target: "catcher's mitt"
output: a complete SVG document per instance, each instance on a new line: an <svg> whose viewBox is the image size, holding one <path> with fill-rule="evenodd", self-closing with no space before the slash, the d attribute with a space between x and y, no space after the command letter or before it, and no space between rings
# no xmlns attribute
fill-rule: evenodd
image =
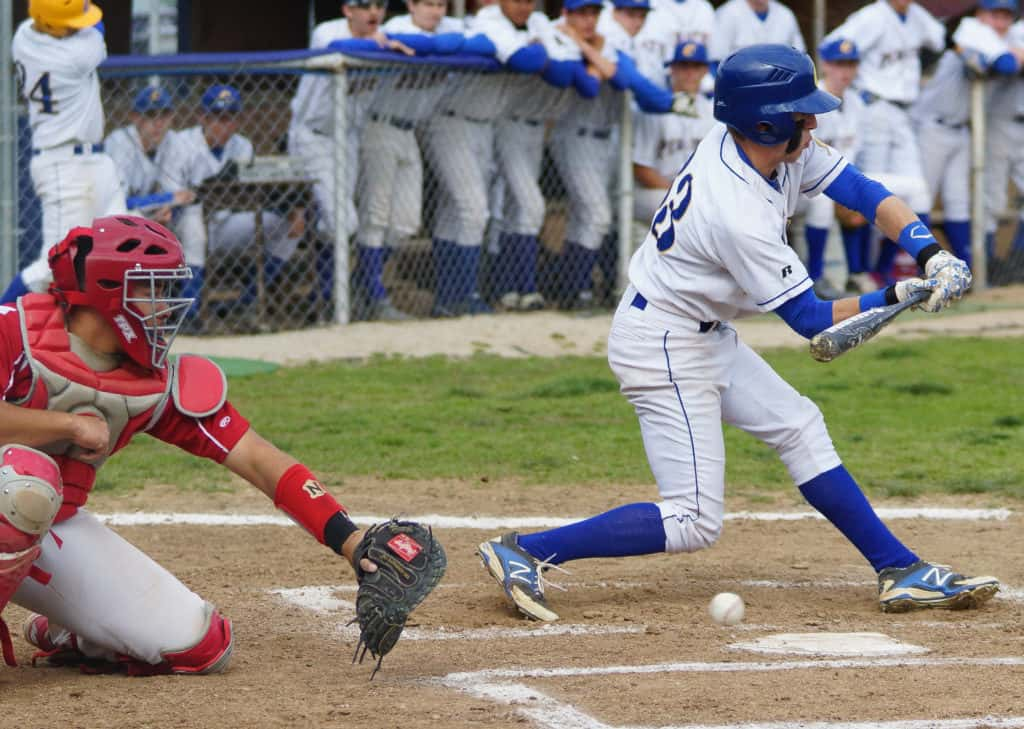
<svg viewBox="0 0 1024 729"><path fill-rule="evenodd" d="M393 519L369 528L356 548L354 558L359 586L356 601L356 619L360 628L360 636L353 661L362 661L367 651L378 660L370 679L379 669L383 657L395 646L410 614L443 578L447 562L444 550L429 528L415 522ZM371 560L379 568L374 572L365 572L359 565L363 557Z"/></svg>

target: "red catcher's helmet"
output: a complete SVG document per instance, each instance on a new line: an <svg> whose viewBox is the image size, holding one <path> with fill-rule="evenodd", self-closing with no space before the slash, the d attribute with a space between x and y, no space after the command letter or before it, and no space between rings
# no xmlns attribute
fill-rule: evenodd
<svg viewBox="0 0 1024 729"><path fill-rule="evenodd" d="M49 249L48 260L54 277L49 291L70 306L86 306L97 310L112 326L125 353L142 367L162 369L169 349L194 299L171 296L178 283L191 278L191 270L185 265L182 246L174 234L162 225L142 217L122 215L94 219L91 228L73 228L63 240Z"/></svg>

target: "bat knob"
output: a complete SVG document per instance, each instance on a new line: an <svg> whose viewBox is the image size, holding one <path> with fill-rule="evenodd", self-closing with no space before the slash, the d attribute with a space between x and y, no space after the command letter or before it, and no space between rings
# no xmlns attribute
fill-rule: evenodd
<svg viewBox="0 0 1024 729"><path fill-rule="evenodd" d="M835 340L822 334L816 334L810 341L810 351L811 355L816 361L825 362L832 361L839 353L837 344Z"/></svg>

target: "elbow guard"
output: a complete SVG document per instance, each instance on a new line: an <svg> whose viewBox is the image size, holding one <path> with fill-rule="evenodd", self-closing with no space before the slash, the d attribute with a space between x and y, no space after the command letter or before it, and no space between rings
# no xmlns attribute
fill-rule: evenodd
<svg viewBox="0 0 1024 729"><path fill-rule="evenodd" d="M548 56L543 46L538 43L534 43L525 46L514 53L507 61L506 66L510 69L517 72L530 74L537 73L543 70L548 60Z"/></svg>
<svg viewBox="0 0 1024 729"><path fill-rule="evenodd" d="M832 325L833 321L832 302L818 299L811 288L807 288L804 292L781 305L775 311L792 329L805 338L809 339Z"/></svg>

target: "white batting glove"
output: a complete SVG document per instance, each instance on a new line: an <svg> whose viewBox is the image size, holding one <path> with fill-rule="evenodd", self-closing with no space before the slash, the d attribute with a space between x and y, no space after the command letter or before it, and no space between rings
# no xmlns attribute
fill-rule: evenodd
<svg viewBox="0 0 1024 729"><path fill-rule="evenodd" d="M696 105L696 100L694 96L685 92L676 92L673 98L672 111L677 114L694 118L698 117L698 113Z"/></svg>
<svg viewBox="0 0 1024 729"><path fill-rule="evenodd" d="M921 304L920 308L929 312L937 312L949 305L954 301L959 300L970 287L973 278L967 263L946 251L942 250L931 257L927 262L925 268L926 276L930 279L937 279L938 285L933 289L930 298Z"/></svg>
<svg viewBox="0 0 1024 729"><path fill-rule="evenodd" d="M920 278L911 278L900 281L893 286L897 300L901 303L911 298L920 292L934 292L939 282L935 279L924 280ZM922 302L914 308L920 308L931 311L925 308L930 299Z"/></svg>

